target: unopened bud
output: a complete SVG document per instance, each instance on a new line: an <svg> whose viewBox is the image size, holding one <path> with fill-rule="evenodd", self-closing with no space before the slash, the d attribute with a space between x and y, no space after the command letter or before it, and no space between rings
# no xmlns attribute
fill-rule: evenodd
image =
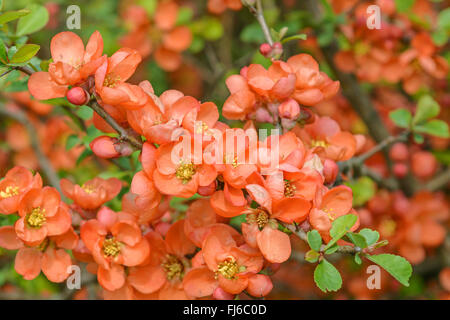
<svg viewBox="0 0 450 320"><path fill-rule="evenodd" d="M134 149L131 144L125 141L120 141L114 144L115 151L116 150L121 156L125 156L125 157L130 155L133 153Z"/></svg>
<svg viewBox="0 0 450 320"><path fill-rule="evenodd" d="M393 167L393 172L396 177L400 178L404 177L407 173L408 172L408 168L406 164L399 162L397 163L395 163Z"/></svg>
<svg viewBox="0 0 450 320"><path fill-rule="evenodd" d="M101 136L96 138L90 143L90 147L92 150L98 157L107 159L111 158L115 158L121 156L120 152L118 152L115 148L115 143L117 143L118 139L107 136Z"/></svg>
<svg viewBox="0 0 450 320"><path fill-rule="evenodd" d="M79 87L73 87L67 92L66 96L68 101L71 103L75 105L85 105L89 100L89 95L83 88Z"/></svg>
<svg viewBox="0 0 450 320"><path fill-rule="evenodd" d="M326 184L330 184L334 182L335 181L339 170L338 165L334 161L327 159L324 162L323 173L325 181Z"/></svg>
<svg viewBox="0 0 450 320"><path fill-rule="evenodd" d="M233 300L235 296L232 294L225 291L220 287L218 287L214 290L213 294L213 298L217 300Z"/></svg>
<svg viewBox="0 0 450 320"><path fill-rule="evenodd" d="M291 98L285 101L278 106L278 108L279 116L286 119L295 120L299 117L300 113L300 107L298 103L298 102Z"/></svg>
<svg viewBox="0 0 450 320"><path fill-rule="evenodd" d="M267 58L268 58L270 53L271 53L272 49L272 47L267 43L263 43L262 45L261 43L259 50L262 55Z"/></svg>
<svg viewBox="0 0 450 320"><path fill-rule="evenodd" d="M198 194L202 196L209 196L213 194L216 190L217 185L216 181L213 181L210 185L206 186L200 186L197 191Z"/></svg>
<svg viewBox="0 0 450 320"><path fill-rule="evenodd" d="M273 284L270 278L266 275L261 274L257 274L249 278L248 286L247 289L248 293L254 297L263 297L269 294L273 288Z"/></svg>

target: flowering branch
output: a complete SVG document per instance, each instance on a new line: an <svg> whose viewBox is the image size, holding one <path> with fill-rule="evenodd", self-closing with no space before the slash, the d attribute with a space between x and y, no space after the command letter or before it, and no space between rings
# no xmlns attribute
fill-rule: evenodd
<svg viewBox="0 0 450 320"><path fill-rule="evenodd" d="M248 7L250 12L254 15L261 27L265 37L269 45L272 46L274 43L269 29L264 17L263 9L262 7L261 0L256 0L256 7L251 4L247 1L243 1L243 4L247 6Z"/></svg>
<svg viewBox="0 0 450 320"><path fill-rule="evenodd" d="M142 149L143 144L142 141L127 130L120 126L95 100L92 100L86 105L92 109L103 119L115 130L119 133L121 139L127 141L137 149Z"/></svg>

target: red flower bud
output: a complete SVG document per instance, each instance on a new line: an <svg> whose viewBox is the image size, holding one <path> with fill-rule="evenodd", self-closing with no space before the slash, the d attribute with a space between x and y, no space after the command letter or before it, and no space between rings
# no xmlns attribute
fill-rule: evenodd
<svg viewBox="0 0 450 320"><path fill-rule="evenodd" d="M298 103L298 102L291 98L285 101L278 106L278 110L280 117L292 120L294 120L298 118L300 114L300 107Z"/></svg>
<svg viewBox="0 0 450 320"><path fill-rule="evenodd" d="M408 168L406 164L398 162L399 163L395 163L393 167L393 171L394 175L400 178L405 176L407 174L408 170Z"/></svg>
<svg viewBox="0 0 450 320"><path fill-rule="evenodd" d="M118 140L115 138L110 137L106 136L101 136L96 138L90 143L90 147L92 150L98 157L107 159L111 158L115 158L121 156L120 152L117 151L115 147L115 142L116 144Z"/></svg>
<svg viewBox="0 0 450 320"><path fill-rule="evenodd" d="M271 53L272 47L267 43L263 43L262 45L261 43L259 50L262 55L267 58L268 56L269 58L270 51Z"/></svg>
<svg viewBox="0 0 450 320"><path fill-rule="evenodd" d="M89 100L89 95L83 88L79 87L74 87L68 91L66 95L67 98L69 102L75 105L85 105Z"/></svg>
<svg viewBox="0 0 450 320"><path fill-rule="evenodd" d="M327 159L326 159L323 164L323 174L325 179L325 183L329 184L334 182L335 181L339 170L338 166L334 161Z"/></svg>
<svg viewBox="0 0 450 320"><path fill-rule="evenodd" d="M390 157L395 161L407 161L409 154L408 147L403 143L395 143L392 147L389 152Z"/></svg>

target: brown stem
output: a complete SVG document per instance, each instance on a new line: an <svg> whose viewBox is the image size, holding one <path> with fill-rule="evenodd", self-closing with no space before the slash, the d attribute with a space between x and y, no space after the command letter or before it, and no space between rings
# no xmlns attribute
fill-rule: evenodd
<svg viewBox="0 0 450 320"><path fill-rule="evenodd" d="M92 100L86 105L91 108L103 119L115 130L119 133L121 139L128 141L133 146L138 149L142 149L143 144L142 141L134 136L128 131L122 127L94 100Z"/></svg>
<svg viewBox="0 0 450 320"><path fill-rule="evenodd" d="M438 190L444 187L450 183L450 168L448 168L444 171L439 173L431 180L427 183L426 183L424 187L425 189L433 192Z"/></svg>

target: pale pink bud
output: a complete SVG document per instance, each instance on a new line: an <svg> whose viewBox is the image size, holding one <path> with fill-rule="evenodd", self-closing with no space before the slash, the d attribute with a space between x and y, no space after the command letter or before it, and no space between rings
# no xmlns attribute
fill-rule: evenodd
<svg viewBox="0 0 450 320"><path fill-rule="evenodd" d="M270 51L271 53L272 47L267 43L263 43L262 45L261 43L259 50L262 55L267 58L268 56L269 58Z"/></svg>
<svg viewBox="0 0 450 320"><path fill-rule="evenodd" d="M339 169L337 164L334 161L327 159L324 162L323 173L326 185L327 184L333 183L336 179Z"/></svg>
<svg viewBox="0 0 450 320"><path fill-rule="evenodd" d="M66 96L68 101L71 103L75 105L85 105L89 100L89 95L83 88L79 87L74 87L67 91L67 92Z"/></svg>
<svg viewBox="0 0 450 320"><path fill-rule="evenodd" d="M199 186L197 192L199 195L204 196L209 196L213 194L215 192L217 184L216 181L213 181L210 185L206 186Z"/></svg>
<svg viewBox="0 0 450 320"><path fill-rule="evenodd" d="M219 300L233 300L235 296L234 295L223 290L222 288L218 287L214 290L213 295L214 299Z"/></svg>
<svg viewBox="0 0 450 320"><path fill-rule="evenodd" d="M292 120L296 120L299 117L300 113L300 107L298 103L298 102L291 98L285 101L278 106L278 110L280 117Z"/></svg>
<svg viewBox="0 0 450 320"><path fill-rule="evenodd" d="M107 159L119 157L121 154L115 149L115 145L114 145L118 140L115 138L110 137L106 136L101 136L96 138L90 143L90 147L92 150L98 157Z"/></svg>
<svg viewBox="0 0 450 320"><path fill-rule="evenodd" d="M254 297L263 297L267 295L272 291L273 285L271 279L266 275L261 274L257 274L249 278L248 286L247 289L248 293Z"/></svg>

